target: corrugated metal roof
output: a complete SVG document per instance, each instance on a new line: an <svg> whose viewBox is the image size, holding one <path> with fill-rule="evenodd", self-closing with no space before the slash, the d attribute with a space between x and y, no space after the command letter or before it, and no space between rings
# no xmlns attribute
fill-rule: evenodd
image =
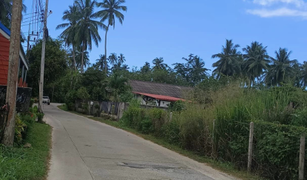
<svg viewBox="0 0 307 180"><path fill-rule="evenodd" d="M149 94L160 95L178 98L185 98L186 93L190 92L192 89L193 88L174 85L158 83L142 81L134 80L129 80L129 84L132 88L133 93L134 92L145 93Z"/></svg>
<svg viewBox="0 0 307 180"><path fill-rule="evenodd" d="M172 97L170 96L158 95L154 94L142 93L138 92L134 92L132 93L146 96L159 100L172 102L181 101L185 101L184 99Z"/></svg>
<svg viewBox="0 0 307 180"><path fill-rule="evenodd" d="M5 32L9 37L10 35L11 34L9 29L7 28L0 22L0 29Z"/></svg>

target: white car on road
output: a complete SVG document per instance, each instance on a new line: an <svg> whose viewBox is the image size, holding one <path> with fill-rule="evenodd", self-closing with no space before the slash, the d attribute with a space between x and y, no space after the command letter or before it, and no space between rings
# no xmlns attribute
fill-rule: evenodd
<svg viewBox="0 0 307 180"><path fill-rule="evenodd" d="M43 96L43 103L48 103L46 104L50 105L50 100L48 96Z"/></svg>

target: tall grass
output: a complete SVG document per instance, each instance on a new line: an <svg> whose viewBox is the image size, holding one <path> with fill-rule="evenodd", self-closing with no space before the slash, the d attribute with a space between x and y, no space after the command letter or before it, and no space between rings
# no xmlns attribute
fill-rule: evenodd
<svg viewBox="0 0 307 180"><path fill-rule="evenodd" d="M255 140L254 163L253 170L265 177L271 179L291 179L297 176L297 155L298 143L301 131L306 131L307 119L307 93L302 90L289 86L269 88L270 89L249 89L243 87L237 83L232 83L213 91L208 90L204 91L198 89L189 96L191 100L185 102L185 108L181 111L173 112L173 118L170 120L169 112L158 109L144 109L140 108L138 103L134 102L124 114L122 121L123 124L136 129L144 133L151 133L164 139L168 142L179 146L184 149L223 161L230 162L235 165L238 169L245 169L247 162L249 127L251 121L255 122ZM290 145L287 149L283 148L282 143L286 143ZM215 121L215 126L213 130L213 121ZM297 126L305 126L300 128Z"/></svg>

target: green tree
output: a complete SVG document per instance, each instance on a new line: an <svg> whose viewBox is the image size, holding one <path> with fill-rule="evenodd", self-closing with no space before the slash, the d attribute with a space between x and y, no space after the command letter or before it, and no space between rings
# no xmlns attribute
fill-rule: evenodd
<svg viewBox="0 0 307 180"><path fill-rule="evenodd" d="M10 28L11 19L12 11L12 5L13 1L11 0L0 0L0 22L6 26L8 28ZM22 7L22 11L25 13L27 8L23 3Z"/></svg>
<svg viewBox="0 0 307 180"><path fill-rule="evenodd" d="M165 63L164 64L164 60L163 57L159 57L161 58L156 58L153 60L153 64L154 64L153 68L154 72L156 70L166 70L170 67Z"/></svg>
<svg viewBox="0 0 307 180"><path fill-rule="evenodd" d="M142 67L141 68L141 72L142 74L149 73L151 70L150 63L149 62L145 62L144 66Z"/></svg>
<svg viewBox="0 0 307 180"><path fill-rule="evenodd" d="M110 88L112 93L113 99L115 102L119 102L120 100L120 95L125 93L131 89L129 85L128 84L128 79L124 77L119 75L116 73L115 73L110 77L109 82L109 88Z"/></svg>
<svg viewBox="0 0 307 180"><path fill-rule="evenodd" d="M301 67L301 75L302 87L305 88L307 87L307 63L305 60L303 64Z"/></svg>
<svg viewBox="0 0 307 180"><path fill-rule="evenodd" d="M205 64L201 58L192 54L190 54L188 58L182 58L186 61L185 65L184 63L176 63L175 65L174 63L176 72L182 77L186 79L187 82L194 86L201 82L202 80L206 79L208 75L207 72L210 69L205 68Z"/></svg>
<svg viewBox="0 0 307 180"><path fill-rule="evenodd" d="M262 44L255 41L256 42L252 42L250 46L248 46L245 48L243 48L243 50L246 54L243 55L243 56L245 60L243 64L243 72L250 80L250 85L255 82L255 78L257 78L259 83L261 75L263 75L268 68L270 62L269 57L266 50L267 47L264 47Z"/></svg>
<svg viewBox="0 0 307 180"><path fill-rule="evenodd" d="M123 11L127 11L127 7L122 5L123 4L125 3L125 0L104 0L103 2L97 3L98 8L102 8L103 9L95 13L95 16L101 18L101 21L99 22L103 22L107 21L107 25L105 29L106 30L105 35L105 59L107 56L107 34L110 26L114 26L112 27L115 28L115 20L118 19L121 24L122 24L124 20L124 15L120 12ZM106 67L107 67L105 64L105 72L107 72L107 71Z"/></svg>
<svg viewBox="0 0 307 180"><path fill-rule="evenodd" d="M110 64L115 65L118 61L118 59L116 53L111 53L111 54L108 59L109 59Z"/></svg>
<svg viewBox="0 0 307 180"><path fill-rule="evenodd" d="M89 67L82 75L81 81L81 85L82 87L86 87L87 91L90 95L90 99L100 101L107 100L107 95L106 88L108 83L106 74L101 70L97 67L91 66L93 67Z"/></svg>
<svg viewBox="0 0 307 180"><path fill-rule="evenodd" d="M215 67L215 69L213 72L214 75L219 78L223 75L226 76L231 76L238 75L241 73L240 52L236 49L240 47L240 46L236 44L233 44L232 40L226 40L226 44L227 45L223 46L222 51L221 53L215 54L211 57L214 58L219 58L219 60L213 64L213 67Z"/></svg>
<svg viewBox="0 0 307 180"><path fill-rule="evenodd" d="M293 67L293 65L298 61L294 60L290 60L291 51L288 52L287 49L283 48L280 48L279 51L275 51L276 57L277 58L271 58L271 59L273 63L270 67L269 69L265 80L267 85L272 86L278 85L279 86L283 83L289 82L291 78L295 72L295 70Z"/></svg>
<svg viewBox="0 0 307 180"><path fill-rule="evenodd" d="M84 53L87 49L91 50L92 48L92 42L93 40L97 47L98 46L98 42L102 41L98 32L98 27L100 27L105 28L104 24L98 21L94 20L95 16L94 15L94 11L95 1L89 0L75 0L75 4L78 10L78 13L82 15L82 16L76 25L76 30L75 41L82 46L81 54L82 52L81 61L81 73L85 72L84 71L83 65L84 66L83 60L84 62Z"/></svg>
<svg viewBox="0 0 307 180"><path fill-rule="evenodd" d="M105 70L107 68L108 70L108 62L107 64L108 58L106 60L105 55L100 55L98 59L96 60L97 64L101 70Z"/></svg>
<svg viewBox="0 0 307 180"><path fill-rule="evenodd" d="M65 43L65 45L69 47L71 44L72 46L72 51L73 65L75 70L77 71L77 68L75 54L75 49L76 45L77 45L75 40L76 32L76 25L79 20L80 20L81 16L76 5L72 5L74 6L69 6L69 9L65 11L64 10L64 14L61 20L68 21L67 23L63 23L57 26L56 29L65 28L67 28L61 33L60 37L64 39Z"/></svg>
<svg viewBox="0 0 307 180"><path fill-rule="evenodd" d="M58 84L54 83L61 79L66 73L68 68L67 64L68 56L66 52L62 47L61 41L48 38L46 43L46 47L45 70L45 76L44 81L45 85L44 94L51 96L52 94L53 88L58 89ZM28 81L29 87L32 87L32 92L33 96L38 96L38 89L40 73L41 52L42 46L42 41L40 41L34 45L28 55L28 59L30 64L30 69L28 73ZM55 100L61 100L60 98Z"/></svg>

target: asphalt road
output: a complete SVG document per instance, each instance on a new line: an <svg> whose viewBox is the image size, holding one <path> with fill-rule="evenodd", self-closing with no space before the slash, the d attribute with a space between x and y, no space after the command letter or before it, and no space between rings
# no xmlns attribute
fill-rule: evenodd
<svg viewBox="0 0 307 180"><path fill-rule="evenodd" d="M125 131L91 120L87 118L59 110L56 106L58 104L52 104L49 106L45 105L45 119L53 128L52 141L52 152L50 170L48 176L48 180L147 180L210 180L214 179L219 180L225 180L236 179L202 164L157 145Z"/></svg>

